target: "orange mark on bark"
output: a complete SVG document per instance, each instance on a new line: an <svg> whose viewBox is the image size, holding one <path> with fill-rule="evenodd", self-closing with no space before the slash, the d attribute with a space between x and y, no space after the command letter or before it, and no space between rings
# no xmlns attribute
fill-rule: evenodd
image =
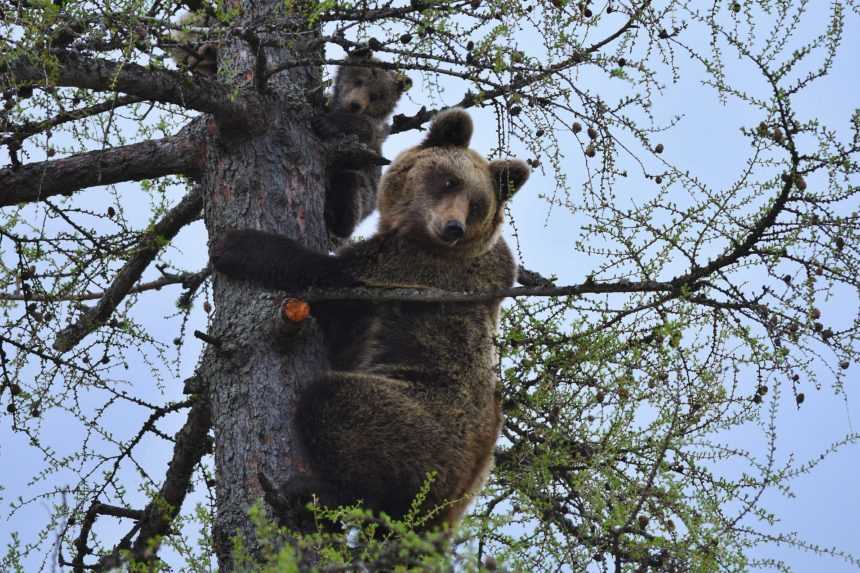
<svg viewBox="0 0 860 573"><path fill-rule="evenodd" d="M303 235L305 232L305 208L300 206L297 212L296 217L298 225Z"/></svg>
<svg viewBox="0 0 860 573"><path fill-rule="evenodd" d="M310 305L306 302L300 299L294 298L287 298L282 302L280 310L282 318L286 321L291 322L303 322L310 314Z"/></svg>

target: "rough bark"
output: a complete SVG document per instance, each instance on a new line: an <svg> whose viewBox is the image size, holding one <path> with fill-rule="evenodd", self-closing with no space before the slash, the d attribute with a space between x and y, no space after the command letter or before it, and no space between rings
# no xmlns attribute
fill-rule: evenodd
<svg viewBox="0 0 860 573"><path fill-rule="evenodd" d="M287 340L274 334L280 295L245 282L232 280L216 273L212 284L215 309L209 332L218 342L209 345L200 376L209 384L214 437L217 480L217 515L213 533L221 571L231 571L230 538L236 534L253 541L253 531L248 519L249 506L264 496L258 477L261 471L278 483L302 469L291 424L295 398L300 387L316 377L326 366L321 336L311 323ZM264 133L228 131L211 119L208 163L202 182L205 192L204 216L211 242L216 240L229 228L251 228L284 234L312 248L324 250L327 239L323 216L324 174L323 148L309 127L313 111L305 94L320 83L320 67L299 68L274 78L267 84L270 120ZM248 44L237 40L219 50L219 60L229 59L244 81L244 89L260 88L254 76L261 68ZM281 10L284 3L247 0L242 3L242 19L249 19ZM274 63L301 56L285 47L266 51L266 57Z"/></svg>

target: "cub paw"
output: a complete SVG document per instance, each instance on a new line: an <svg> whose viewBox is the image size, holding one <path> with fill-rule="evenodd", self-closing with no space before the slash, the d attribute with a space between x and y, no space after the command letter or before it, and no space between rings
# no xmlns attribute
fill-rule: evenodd
<svg viewBox="0 0 860 573"><path fill-rule="evenodd" d="M316 116L311 119L311 125L316 134L325 139L332 139L344 135L345 133L341 126L337 124L329 114Z"/></svg>

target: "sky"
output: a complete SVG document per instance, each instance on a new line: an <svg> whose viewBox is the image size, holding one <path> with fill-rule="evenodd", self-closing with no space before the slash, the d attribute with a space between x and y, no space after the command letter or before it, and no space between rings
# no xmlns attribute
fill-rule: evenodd
<svg viewBox="0 0 860 573"><path fill-rule="evenodd" d="M738 129L759 121L735 101L720 102L712 89L702 86L700 74L687 73L656 98L652 111L659 122L682 112L682 122L661 136L666 158L689 169L714 186L726 185L742 168L747 146ZM763 504L781 518L774 531L797 531L800 538L821 546L836 546L860 555L860 490L857 486L860 467L860 448L849 447L827 457L815 471L794 481L793 498L774 492L766 494ZM560 209L549 211L537 194L553 189L552 172L537 170L509 207L517 230L515 237L510 224L506 227L505 239L517 245L524 265L543 274L558 276L558 284L581 283L595 263L572 248L579 230L571 227L571 218ZM781 459L812 460L847 433L858 430L860 406L857 389L860 366L850 366L844 395L834 395L826 381L833 376L821 371L822 389L809 391L803 409L794 408L792 395L784 392L777 420L780 429L776 455ZM853 16L845 33L842 55L827 80L798 101L797 112L845 129L851 111L860 106L858 55L860 51L860 26ZM32 478L42 465L42 457L4 422L0 424L0 475L2 506L18 496L32 496L47 489L44 482L33 483ZM156 338L170 342L181 329L173 304L180 291L172 286L167 297L162 293L143 293L134 314ZM197 328L205 331L205 317L198 303L185 332L181 363L164 382L164 394L179 400L182 380L192 373L201 344L189 334ZM192 271L202 267L206 262L207 238L201 222L182 231L171 247L171 257ZM781 557L798 571L847 572L857 570L839 561L796 550L770 548L760 554ZM58 455L74 453L81 445L72 419L45 417L44 440L55 445ZM25 532L43 524L49 511L44 502L36 502L8 520L0 513L0 546L5 546L13 529ZM128 372L117 369L117 384L128 381L131 390L156 400L161 390L152 380L145 362L131 352ZM496 146L495 117L487 110L471 110L476 127L471 147L487 154ZM584 179L582 154L569 133L559 141L565 153L573 201ZM164 442L148 439L139 446L139 462L159 476L171 452ZM103 421L117 437L129 435L141 425L141 412L115 407ZM118 190L130 219L142 226L147 223L148 207L134 185L119 185ZM858 314L858 302L852 293L840 292L822 309L829 315L848 322ZM740 447L763 454L765 450L760 431L745 427L729 436ZM420 133L397 134L386 141L384 154L390 158L421 139ZM410 114L427 101L418 81L397 112ZM104 209L103 189L89 189L78 196L94 209ZM619 197L635 197L641 178L631 178L615 190ZM605 93L612 94L624 89L616 80L591 76L583 80L606 82ZM181 426L182 416L174 416L160 427L170 434ZM452 86L445 90L445 103L453 103L462 96L462 90ZM105 520L99 526L108 539L116 535L116 522ZM71 474L61 472L47 481L52 484L73 483ZM357 230L359 235L371 235L376 221L372 216ZM511 155L529 157L528 150L514 141ZM744 81L749 71L739 65L737 81ZM807 24L815 26L821 15L813 11ZM129 483L139 483L137 476L128 471ZM8 161L0 151L0 165ZM142 493L130 496L142 502ZM144 278L157 276L151 269ZM177 200L182 191L172 190Z"/></svg>

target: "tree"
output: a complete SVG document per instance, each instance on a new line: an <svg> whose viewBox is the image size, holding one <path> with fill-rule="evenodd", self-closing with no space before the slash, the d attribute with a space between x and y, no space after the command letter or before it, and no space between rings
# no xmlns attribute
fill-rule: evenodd
<svg viewBox="0 0 860 573"><path fill-rule="evenodd" d="M772 454L779 395L788 393L799 408L810 386L826 382L838 393L858 354L858 324L828 312L828 297L858 292L858 165L860 110L834 127L797 110L847 54L840 46L860 10L853 1L832 2L825 21L806 3L718 1L702 11L692 3L639 1L415 0L408 2L132 2L0 0L0 68L3 105L0 127L9 165L0 170L2 273L0 279L3 427L26 438L43 459L26 496L10 503L14 514L40 501L51 505L50 516L30 542L11 541L4 564L9 569L22 561L77 570L106 570L128 557L156 566L161 544L169 544L191 570L206 570L206 550L194 560L186 539L188 490L206 490L215 507L210 540L222 569L231 569L233 542L243 538L253 549L257 533L248 508L265 495L258 474L287 478L303 463L289 425L292 404L301 387L326 367L322 339L310 320L297 329L278 317L281 295L212 275L204 262L171 254L179 234L204 222L210 243L228 228L252 227L285 234L319 250L332 246L322 215L326 166L333 161L373 162L375 156L356 142L321 143L308 122L323 106L323 67L344 64L337 51L372 50L390 67L424 78L424 107L392 118L392 134L418 130L444 105L493 111L497 119L496 155L526 148L534 169L550 174L555 185L541 192L547 206L581 224L581 235L567 241L588 256L590 273L567 287L545 277L561 269L520 270L520 287L499 293L443 293L404 289L311 293L304 298L367 297L382 300L462 300L485 296L511 297L499 337L500 369L506 416L494 473L456 550L465 568L504 558L512 570L554 570L563 566L621 571L711 571L782 565L778 557L757 559L750 549L762 543L791 544L859 564L853 555L772 532L761 494L813 469L814 463L783 467L722 441L721 433L761 421ZM743 141L740 174L720 187L673 161L661 140L682 118L663 121L651 114L666 84L699 73L717 97L735 107ZM160 379L177 374L193 306L200 299L209 325L193 334L206 346L180 397L177 382ZM173 299L178 285L176 350L145 326L156 290ZM195 50L201 41L218 47L218 76L172 69L165 50ZM143 443L168 442L173 454L157 474L138 459ZM75 422L84 449L65 453L62 440L52 441L51 424ZM207 12L206 26L179 25L184 10ZM120 417L141 419L136 431L119 436ZM699 154L726 153L698 140ZM728 463L742 467L742 477L729 477ZM849 433L829 451L858 440ZM149 372L121 373L131 363Z"/></svg>

